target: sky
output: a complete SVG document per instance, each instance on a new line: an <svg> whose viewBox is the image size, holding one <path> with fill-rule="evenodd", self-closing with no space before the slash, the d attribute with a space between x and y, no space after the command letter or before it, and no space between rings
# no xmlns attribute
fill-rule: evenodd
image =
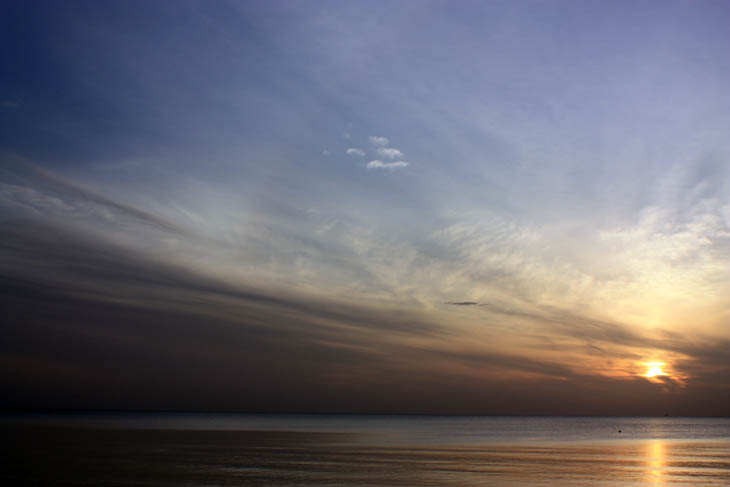
<svg viewBox="0 0 730 487"><path fill-rule="evenodd" d="M73 1L4 2L0 9L0 204L0 361L1 407L375 413L657 415L726 415L730 408L730 14L728 3L712 1L372 1Z"/></svg>

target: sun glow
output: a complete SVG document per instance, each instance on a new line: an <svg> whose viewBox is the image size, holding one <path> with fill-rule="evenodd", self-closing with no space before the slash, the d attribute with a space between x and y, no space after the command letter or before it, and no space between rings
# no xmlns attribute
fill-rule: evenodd
<svg viewBox="0 0 730 487"><path fill-rule="evenodd" d="M691 377L674 367L675 361L669 362L662 362L654 361L652 362L644 362L636 365L636 376L641 377L652 383L662 385L666 387L678 387L683 388ZM639 367L643 367L643 373L641 372Z"/></svg>
<svg viewBox="0 0 730 487"><path fill-rule="evenodd" d="M654 362L651 363L644 363L648 368L647 372L644 375L644 377L651 378L659 376L664 376L669 375L663 371L662 368L666 363Z"/></svg>

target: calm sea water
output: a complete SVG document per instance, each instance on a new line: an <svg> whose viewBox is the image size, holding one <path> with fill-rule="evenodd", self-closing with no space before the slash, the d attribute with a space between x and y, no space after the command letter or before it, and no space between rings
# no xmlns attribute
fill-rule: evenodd
<svg viewBox="0 0 730 487"><path fill-rule="evenodd" d="M375 416L198 414L53 414L49 415L6 415L0 419L8 452L3 457L2 479L11 485L70 485L221 486L225 485L278 486L419 486L483 485L506 486L551 485L559 486L730 485L730 418L624 418Z"/></svg>

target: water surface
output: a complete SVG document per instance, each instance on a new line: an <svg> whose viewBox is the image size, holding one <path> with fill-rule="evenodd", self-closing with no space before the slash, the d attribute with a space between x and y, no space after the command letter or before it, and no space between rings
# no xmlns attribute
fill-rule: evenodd
<svg viewBox="0 0 730 487"><path fill-rule="evenodd" d="M271 415L209 414L104 414L5 415L0 422L12 451L5 458L1 477L15 485L73 485L220 486L229 485L294 486L317 485L346 486L464 485L507 486L552 485L561 486L730 485L730 418L613 418Z"/></svg>

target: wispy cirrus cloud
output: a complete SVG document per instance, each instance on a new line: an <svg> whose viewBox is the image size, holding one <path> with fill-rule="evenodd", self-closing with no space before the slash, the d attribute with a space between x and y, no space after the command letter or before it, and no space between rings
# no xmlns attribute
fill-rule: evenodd
<svg viewBox="0 0 730 487"><path fill-rule="evenodd" d="M361 156L361 157L365 156L365 151L361 149L357 148L349 148L345 151L347 155L352 155Z"/></svg>
<svg viewBox="0 0 730 487"><path fill-rule="evenodd" d="M390 141L387 137L383 136L370 136L369 139L370 143L376 146L384 147L388 145Z"/></svg>
<svg viewBox="0 0 730 487"><path fill-rule="evenodd" d="M372 160L366 165L367 169L387 169L391 170L408 167L409 163L405 161L397 161L388 163L378 160Z"/></svg>
<svg viewBox="0 0 730 487"><path fill-rule="evenodd" d="M34 357L47 384L61 366L93 371L99 376L92 389L108 394L114 393L103 381L124 368L130 406L145 405L135 386L148 383L146 357L154 356L156 346L174 331L181 337L174 351L156 357L158 379L170 385L181 368L200 366L212 372L198 376L190 387L204 389L210 378L232 368L266 370L266 380L279 384L282 376L320 391L326 387L338 397L350 397L363 374L377 370L379 377L397 374L401 382L415 381L425 362L429 363L429 376L450 384L456 376L463 382L453 409L461 412L471 404L467 391L477 387L499 392L504 376L530 389L529 380L556 381L579 392L585 380L605 381L612 391L635 385L637 404L650 404L654 386L632 375L631 363L642 361L644 349L663 353L680 373L699 378L710 398L727 382L727 360L715 342L699 336L689 343L668 336L645 334L624 323L574 311L568 299L556 307L540 302L567 291L556 284L546 266L554 265L555 256L539 254L545 243L541 234L500 219L481 218L447 227L424 243L392 238L386 231L321 214L316 232L308 233L291 224L245 227L266 233L265 253L245 256L256 243L251 240L230 241L214 227L191 224L189 215L139 201L116 200L43 170L30 170L0 188L0 208L8 223L0 229L0 286L4 286L3 305L26 324L25 328L3 329L10 338L0 346L0 360L7 380L34 372L18 362L18 352ZM259 286L254 279L216 273L217 262L228 268L234 259L274 260L290 277L303 284L314 265L333 279L337 273L359 284L347 293L327 296L276 286ZM247 396L227 393L238 384L257 384L264 379L252 375L218 388L209 396L229 407L254 408ZM391 304L386 311L375 297L379 290L398 297L400 309ZM70 380L79 404L90 404L81 379ZM288 405L293 399L285 386L280 392L270 392L266 399ZM450 305L427 312L412 303L429 301ZM529 409L530 401L515 395L510 406ZM116 354L118 361L100 368L104 354ZM390 385L374 376L370 392ZM556 268L574 280L569 266L558 261ZM293 243L299 249L296 260L286 263ZM177 230L181 217L191 229L183 235ZM665 386L668 394L683 395L683 388ZM622 411L641 411L637 405L618 404ZM337 383L332 383L331 363L338 363ZM431 290L432 275L444 276ZM207 262L207 267L189 265L192 260ZM226 218L226 233L237 223ZM417 401L403 405L417 412ZM508 296L496 295L496 289L507 289ZM321 264L335 261L337 268L326 268ZM54 340L41 338L50 328ZM134 234L134 242L123 238L122 233ZM345 269L353 260L361 269ZM55 342L67 346L59 355ZM461 339L476 345L465 347Z"/></svg>
<svg viewBox="0 0 730 487"><path fill-rule="evenodd" d="M391 159L401 159L405 156L399 149L390 147L382 147L377 150L378 154L384 157Z"/></svg>

